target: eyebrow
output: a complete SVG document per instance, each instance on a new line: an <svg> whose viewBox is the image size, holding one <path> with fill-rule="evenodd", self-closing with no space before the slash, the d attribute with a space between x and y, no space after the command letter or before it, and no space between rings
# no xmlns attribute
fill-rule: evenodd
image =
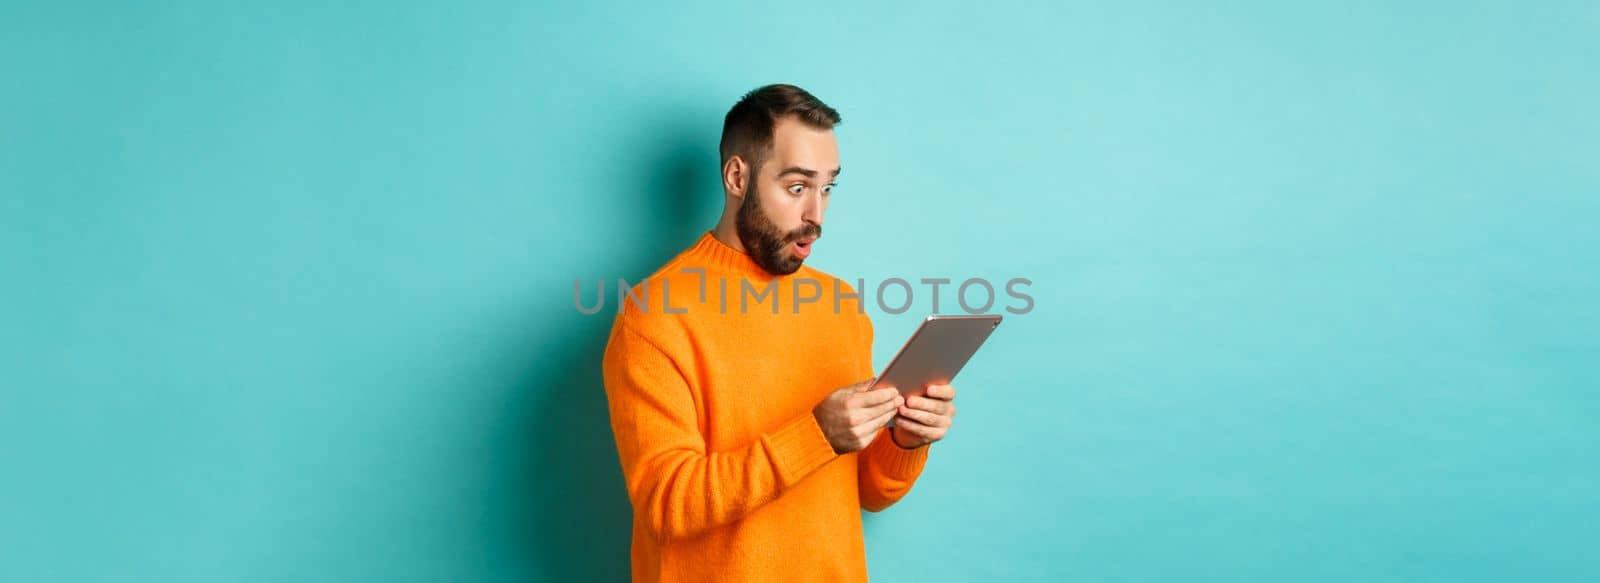
<svg viewBox="0 0 1600 583"><path fill-rule="evenodd" d="M779 175L781 177L793 173L801 174L809 178L814 178L818 175L818 171L798 166L792 166L781 171ZM842 167L832 169L831 175L834 179L840 174Z"/></svg>

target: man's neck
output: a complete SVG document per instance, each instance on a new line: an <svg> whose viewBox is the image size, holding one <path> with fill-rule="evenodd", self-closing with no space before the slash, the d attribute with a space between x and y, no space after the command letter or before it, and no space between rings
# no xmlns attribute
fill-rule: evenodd
<svg viewBox="0 0 1600 583"><path fill-rule="evenodd" d="M727 220L721 220L712 231L713 237L724 244L742 253L748 254L748 250L743 245L738 235L736 226L733 221Z"/></svg>

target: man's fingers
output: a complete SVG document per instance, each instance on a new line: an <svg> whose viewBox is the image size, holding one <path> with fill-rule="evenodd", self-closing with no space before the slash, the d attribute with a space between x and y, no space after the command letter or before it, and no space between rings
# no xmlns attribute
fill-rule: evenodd
<svg viewBox="0 0 1600 583"><path fill-rule="evenodd" d="M927 425L902 415L896 418L896 426L919 437L928 438L932 438L932 435L938 428Z"/></svg>
<svg viewBox="0 0 1600 583"><path fill-rule="evenodd" d="M890 422L894 417L894 413L898 412L899 407L890 407L890 410L886 410L882 415L875 416L872 420L872 425L876 428L881 428Z"/></svg>
<svg viewBox="0 0 1600 583"><path fill-rule="evenodd" d="M932 398L948 401L954 399L956 394L955 390L952 386L945 384L940 385L928 385L925 391L925 395Z"/></svg>
<svg viewBox="0 0 1600 583"><path fill-rule="evenodd" d="M931 426L921 423L902 415L896 418L896 426L913 435L930 443L940 441L946 434L948 428Z"/></svg>
<svg viewBox="0 0 1600 583"><path fill-rule="evenodd" d="M894 417L896 413L896 409L892 408L882 414L873 418L868 425L873 427L874 431L883 427L890 419Z"/></svg>
<svg viewBox="0 0 1600 583"><path fill-rule="evenodd" d="M886 413L893 413L905 402L893 393L888 401L868 406L852 406L848 414L848 420L853 425L859 425L865 423Z"/></svg>
<svg viewBox="0 0 1600 583"><path fill-rule="evenodd" d="M951 401L942 400L913 396L906 399L906 406L911 409L925 411L939 415L946 416L953 416L955 408Z"/></svg>
<svg viewBox="0 0 1600 583"><path fill-rule="evenodd" d="M891 398L891 399L877 405L870 407L864 409L868 418L875 418L887 413L893 414L903 403L898 399Z"/></svg>
<svg viewBox="0 0 1600 583"><path fill-rule="evenodd" d="M926 411L915 409L908 407L899 407L898 414L903 418L910 419L924 425L935 427L949 427L952 421L947 417Z"/></svg>
<svg viewBox="0 0 1600 583"><path fill-rule="evenodd" d="M870 391L861 392L850 398L854 401L853 406L858 407L871 407L888 402L893 402L898 395L898 390L890 388L883 388Z"/></svg>

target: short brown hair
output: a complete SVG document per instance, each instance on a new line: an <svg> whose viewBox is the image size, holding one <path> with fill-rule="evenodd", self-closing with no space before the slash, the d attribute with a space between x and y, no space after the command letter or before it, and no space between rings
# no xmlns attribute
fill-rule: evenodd
<svg viewBox="0 0 1600 583"><path fill-rule="evenodd" d="M742 156L750 166L752 176L772 150L774 129L777 120L786 116L793 116L807 125L821 129L830 129L842 121L837 111L800 87L787 84L772 84L758 88L744 95L726 114L720 145L721 159L723 164L736 155Z"/></svg>

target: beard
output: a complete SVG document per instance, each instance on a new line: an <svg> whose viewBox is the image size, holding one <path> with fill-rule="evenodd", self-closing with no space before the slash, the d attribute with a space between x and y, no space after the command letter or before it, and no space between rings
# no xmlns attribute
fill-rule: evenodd
<svg viewBox="0 0 1600 583"><path fill-rule="evenodd" d="M784 233L769 217L760 203L760 193L750 184L736 215L736 229L742 244L755 262L766 271L775 275L789 275L798 270L805 260L785 251L789 243L809 236L821 237L821 226L805 222L800 228Z"/></svg>

